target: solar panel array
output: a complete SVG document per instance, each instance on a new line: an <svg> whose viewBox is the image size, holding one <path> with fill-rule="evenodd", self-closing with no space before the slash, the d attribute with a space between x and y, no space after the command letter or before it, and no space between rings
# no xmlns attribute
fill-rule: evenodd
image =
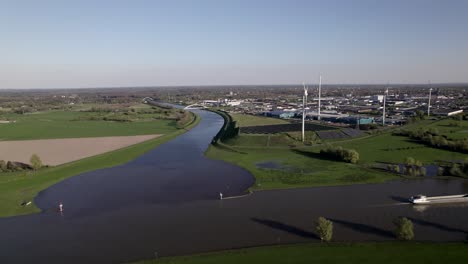
<svg viewBox="0 0 468 264"><path fill-rule="evenodd" d="M361 131L356 129L349 128L345 128L341 130L344 131L342 132L349 136L352 137L359 137L364 135L365 134Z"/></svg>
<svg viewBox="0 0 468 264"><path fill-rule="evenodd" d="M318 136L322 139L333 139L348 138L349 136L345 134L340 130L333 130L329 131L318 131L316 132Z"/></svg>

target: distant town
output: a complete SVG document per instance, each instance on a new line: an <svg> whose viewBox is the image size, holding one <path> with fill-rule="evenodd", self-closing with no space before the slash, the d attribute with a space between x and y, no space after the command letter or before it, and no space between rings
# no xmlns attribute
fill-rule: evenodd
<svg viewBox="0 0 468 264"><path fill-rule="evenodd" d="M52 109L54 104L63 108L65 103L71 106L80 102L113 103L123 103L136 102L147 96L156 100L175 103L195 108L217 107L231 113L239 113L285 119L301 119L303 114L303 85L248 86L217 86L195 87L150 87L97 89L97 94L88 89L50 90L28 90L29 94L34 94L34 98L25 98L16 90L5 90L0 93L0 110L11 109L18 112L32 112ZM440 116L451 116L464 112L468 106L468 85L458 84L450 85L446 84L406 85L323 85L320 98L321 104L320 115L318 111L318 84L304 84L308 89L309 96L305 106L306 120L320 120L336 125L345 125L356 126L363 125L367 128L377 125L402 125L421 115ZM383 114L385 102L385 120ZM11 98L16 98L12 103Z"/></svg>
<svg viewBox="0 0 468 264"><path fill-rule="evenodd" d="M452 116L466 111L468 94L468 86L464 85L374 85L352 86L328 85L322 86L320 115L318 109L319 100L317 84L307 85L309 96L305 106L306 114L306 120L320 120L338 125L404 125L420 115L445 116ZM178 92L159 95L161 99L188 105L195 108L200 107L219 107L231 113L239 113L264 116L285 119L293 119L302 118L304 104L303 99L303 88L301 84L295 86L225 87L220 94L219 89L205 88L198 92L196 97L188 97L189 90L181 88ZM385 102L385 120L383 114Z"/></svg>

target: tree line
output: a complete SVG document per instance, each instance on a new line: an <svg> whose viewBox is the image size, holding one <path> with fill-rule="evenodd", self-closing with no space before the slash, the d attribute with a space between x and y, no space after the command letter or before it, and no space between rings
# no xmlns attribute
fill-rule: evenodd
<svg viewBox="0 0 468 264"><path fill-rule="evenodd" d="M358 162L359 158L359 154L356 150L352 149L346 149L340 146L336 146L328 145L326 147L321 149L320 151L320 155L333 159L350 163L354 164Z"/></svg>
<svg viewBox="0 0 468 264"><path fill-rule="evenodd" d="M21 162L9 161L0 160L0 172L13 172L27 170L37 170L43 167L44 166L40 158L37 154L33 154L30 159L30 164L26 164Z"/></svg>
<svg viewBox="0 0 468 264"><path fill-rule="evenodd" d="M461 162L450 162L448 165L440 167L439 172L440 175L447 175L461 177L468 177L468 158L465 158L465 160Z"/></svg>
<svg viewBox="0 0 468 264"><path fill-rule="evenodd" d="M213 139L212 143L217 143L220 141L224 141L228 139L236 137L239 133L239 127L237 127L237 122L233 120L231 116L227 113L223 111L217 110L211 110L214 112L222 116L224 120L224 124L220 131L217 134Z"/></svg>
<svg viewBox="0 0 468 264"><path fill-rule="evenodd" d="M432 147L437 148L444 149L457 152L468 153L468 138L461 139L455 140L448 139L446 135L440 134L437 129L433 128L420 128L416 130L398 130L393 132L394 135L401 136L405 136L417 141L421 142Z"/></svg>
<svg viewBox="0 0 468 264"><path fill-rule="evenodd" d="M400 168L400 165L396 164L388 164L386 169L392 172L404 174L410 176L426 176L426 169L421 161L415 159L411 157L407 157L404 162L402 168Z"/></svg>

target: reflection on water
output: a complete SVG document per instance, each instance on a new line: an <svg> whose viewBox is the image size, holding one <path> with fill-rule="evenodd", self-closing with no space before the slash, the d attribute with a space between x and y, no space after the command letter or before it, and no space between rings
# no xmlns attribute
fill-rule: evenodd
<svg viewBox="0 0 468 264"><path fill-rule="evenodd" d="M411 207L417 212L421 212L419 213L425 212L429 210L439 210L443 208L463 208L468 209L468 202L461 202L457 203L447 203L441 204L443 203L434 204L428 205L430 204L416 204Z"/></svg>

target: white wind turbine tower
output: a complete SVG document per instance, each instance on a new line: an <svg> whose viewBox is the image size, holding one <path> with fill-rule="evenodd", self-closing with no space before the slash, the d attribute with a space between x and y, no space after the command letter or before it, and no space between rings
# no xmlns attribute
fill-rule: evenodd
<svg viewBox="0 0 468 264"><path fill-rule="evenodd" d="M386 98L388 95L388 86L387 88L384 95L383 100L383 111L382 122L382 126L385 126L385 122L386 110L385 112L386 108Z"/></svg>
<svg viewBox="0 0 468 264"><path fill-rule="evenodd" d="M318 115L317 119L320 120L321 120L320 110L321 106L321 87L322 77L320 74L319 78L319 82L318 95Z"/></svg>
<svg viewBox="0 0 468 264"><path fill-rule="evenodd" d="M432 90L432 86L431 88L430 86L429 93L428 105L427 114L429 118L430 112L431 97L431 93L433 89Z"/></svg>
<svg viewBox="0 0 468 264"><path fill-rule="evenodd" d="M303 98L303 105L302 122L302 140L304 143L305 139L305 126L306 108L308 92L308 86L307 88L304 82L303 84L304 93Z"/></svg>

